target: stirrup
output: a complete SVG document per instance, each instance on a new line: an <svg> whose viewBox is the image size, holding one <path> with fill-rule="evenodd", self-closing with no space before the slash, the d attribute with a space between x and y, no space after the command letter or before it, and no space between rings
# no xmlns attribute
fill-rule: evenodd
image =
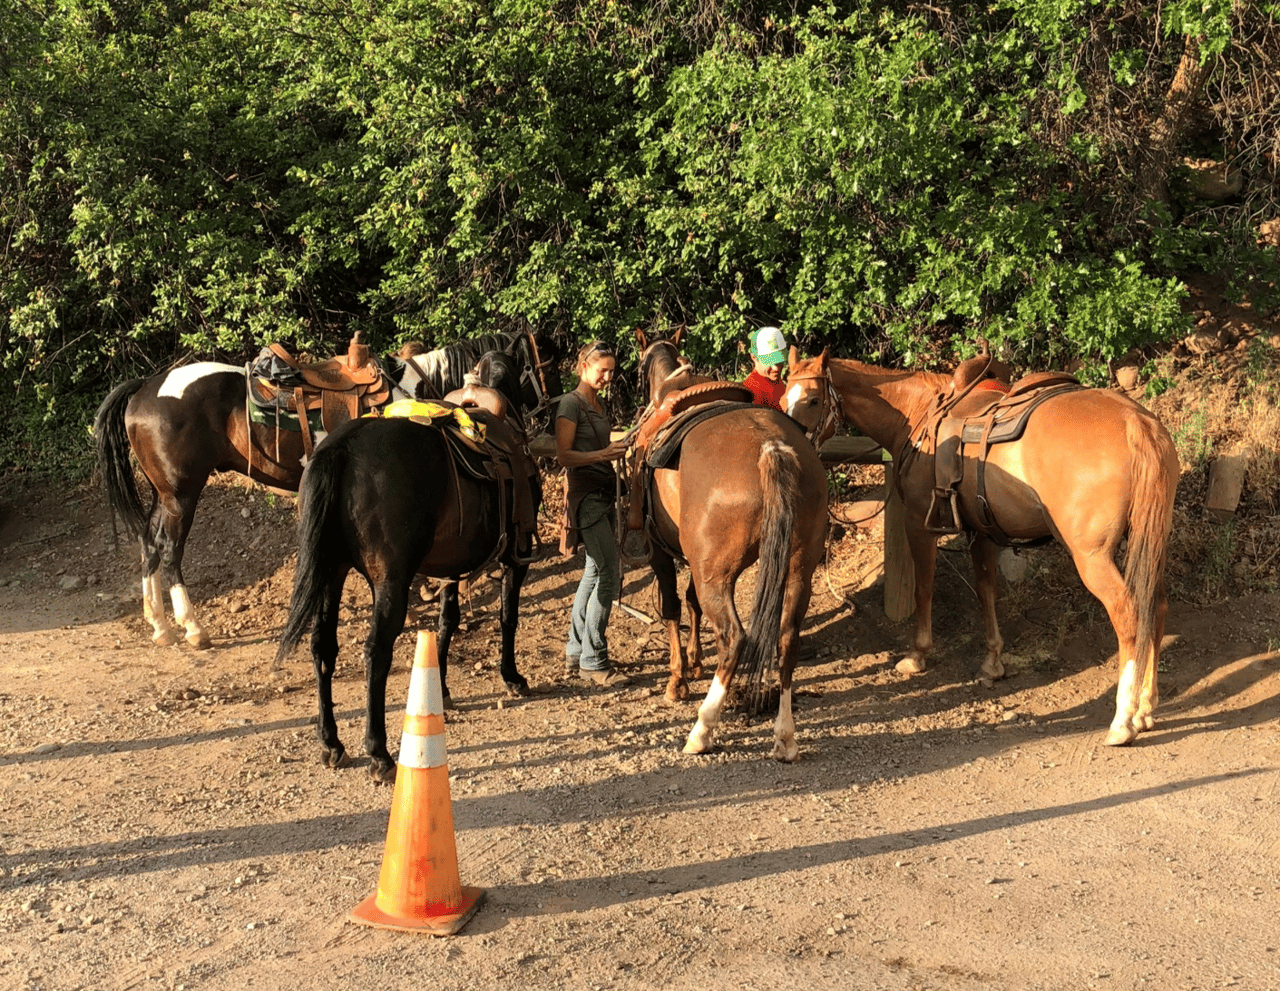
<svg viewBox="0 0 1280 991"><path fill-rule="evenodd" d="M530 532L530 551L528 556L520 554L518 550L518 541L512 552L512 561L519 566L528 565L540 560L542 556L542 544L536 529Z"/></svg>
<svg viewBox="0 0 1280 991"><path fill-rule="evenodd" d="M953 488L944 489L936 488L932 491L931 500L925 519L924 531L944 535L954 535L962 531L958 509L957 491ZM944 506L950 514L950 523L941 522L937 518Z"/></svg>
<svg viewBox="0 0 1280 991"><path fill-rule="evenodd" d="M646 528L628 529L623 531L622 538L619 544L619 551L621 559L627 566L643 566L651 563L653 547ZM629 536L633 533L639 533L643 541L643 553L639 556L629 555L626 549Z"/></svg>

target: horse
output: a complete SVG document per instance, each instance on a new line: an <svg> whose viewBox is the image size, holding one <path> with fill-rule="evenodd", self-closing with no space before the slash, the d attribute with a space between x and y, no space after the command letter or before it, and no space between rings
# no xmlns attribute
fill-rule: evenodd
<svg viewBox="0 0 1280 991"><path fill-rule="evenodd" d="M799 756L792 713L792 674L799 652L799 633L810 602L812 575L825 549L827 476L813 446L794 422L772 408L742 404L693 426L684 438L677 462L652 470L646 531L651 547L650 563L659 587L661 616L667 628L670 652L670 677L665 697L674 702L690 697L680 637L680 607L676 584L676 559L687 561L692 576L687 596L691 617L688 675L701 677L700 621L704 612L714 630L718 662L715 675L683 750L696 755L709 750L732 680L739 667L757 696L765 671L778 655L780 691L772 757L789 763ZM677 378L690 385L696 378L673 341L651 341L639 330L641 383L654 410ZM760 567L749 629L745 633L733 599L738 576L759 559Z"/></svg>
<svg viewBox="0 0 1280 991"><path fill-rule="evenodd" d="M249 415L248 368L215 362L198 362L122 383L110 392L97 411L93 428L98 466L110 507L140 545L143 572L143 610L157 646L177 644L180 635L165 615L164 588L170 591L174 620L189 644L203 650L212 644L195 614L182 573L185 545L203 489L213 471L233 471L275 488L296 492L303 472L304 449L301 433L254 421ZM529 410L545 405L548 395L546 368L555 366L541 360L531 334L503 334L475 338L432 352L384 363L393 385L392 398L436 398L461 385L463 376L485 352L496 348L514 352L520 363L520 405ZM145 508L129 461L133 452L151 489L151 507Z"/></svg>
<svg viewBox="0 0 1280 991"><path fill-rule="evenodd" d="M1000 544L1025 544L1057 538L1070 553L1085 587L1104 604L1118 639L1120 664L1115 715L1105 743L1123 746L1154 726L1152 714L1158 700L1157 673L1167 605L1163 574L1180 463L1173 442L1161 421L1133 400L1112 390L1080 388L1048 395L1027 420L1020 439L991 445L984 468L967 456L956 500L961 523L970 536L970 551L985 628L987 653L979 674L985 680L1003 677L1002 642L995 613L996 567ZM818 445L832 433L837 419L850 423L882 445L895 459L915 577L916 626L912 650L896 667L903 673L923 672L932 646L931 603L938 534L925 529L935 478L934 454L919 449L919 429L952 386L952 378L937 373L900 371L829 357L827 349L816 359L800 360L792 347L784 402L789 413L814 433ZM984 472L988 512L996 516L995 538L977 493L979 471ZM1128 547L1123 577L1113 557L1127 535Z"/></svg>
<svg viewBox="0 0 1280 991"><path fill-rule="evenodd" d="M354 568L369 584L373 598L371 626L365 642L366 710L365 750L371 759L369 771L375 782L393 780L396 766L386 747L385 691L394 642L405 626L410 592L421 577L448 580L441 596L438 649L442 694L448 704L447 651L459 621L457 581L501 562L501 674L507 690L515 695L529 695L528 681L518 672L514 652L520 590L533 555L532 547L520 549L511 509L503 513L502 482L477 479L457 467L441 429L404 418L369 416L341 424L315 449L300 486L299 549L289 613L274 662L282 664L309 628L319 707L318 731L324 764L335 769L347 763L333 713L332 680L338 650L337 627L342 591L349 571ZM526 458L534 508L541 502L541 479L531 460ZM503 352L492 352L482 360L500 369L511 358ZM490 381L502 387L504 375L495 375ZM520 446L528 440L517 427Z"/></svg>

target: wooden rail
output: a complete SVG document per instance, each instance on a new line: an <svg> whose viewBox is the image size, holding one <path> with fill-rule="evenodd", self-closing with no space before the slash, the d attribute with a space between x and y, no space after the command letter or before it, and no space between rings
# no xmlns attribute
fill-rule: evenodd
<svg viewBox="0 0 1280 991"><path fill-rule="evenodd" d="M886 616L892 620L906 619L914 613L914 569L906 540L902 505L894 484L894 466L877 443L866 437L838 436L826 441L819 453L824 464L833 465L854 463L865 464L884 463L886 476L886 497L884 531L884 607ZM554 458L556 441L551 433L543 433L530 442L530 452L536 457ZM624 432L616 430L611 436L615 440L623 436Z"/></svg>

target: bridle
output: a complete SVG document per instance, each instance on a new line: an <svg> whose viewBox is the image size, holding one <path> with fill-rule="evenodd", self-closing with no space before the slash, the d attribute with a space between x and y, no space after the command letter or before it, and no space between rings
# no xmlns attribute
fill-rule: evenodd
<svg viewBox="0 0 1280 991"><path fill-rule="evenodd" d="M833 386L829 370L825 369L819 374L813 374L790 376L787 381L788 388L796 382L811 381L822 382L823 414L821 421L813 428L804 434L816 447L834 432L840 418L840 399Z"/></svg>
<svg viewBox="0 0 1280 991"><path fill-rule="evenodd" d="M534 335L531 331L526 331L520 336L527 341L530 352L527 356L529 363L522 369L520 381L522 388L527 381L531 385L537 404L530 414L532 418L543 411L549 405L544 369L552 363L552 359L541 360Z"/></svg>

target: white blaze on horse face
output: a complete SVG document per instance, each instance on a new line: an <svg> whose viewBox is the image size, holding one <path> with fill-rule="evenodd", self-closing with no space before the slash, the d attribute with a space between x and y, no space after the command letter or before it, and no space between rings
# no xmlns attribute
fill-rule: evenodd
<svg viewBox="0 0 1280 991"><path fill-rule="evenodd" d="M786 409L789 415L794 415L794 411L796 404L799 400L804 388L798 383L792 385L785 395L786 401Z"/></svg>
<svg viewBox="0 0 1280 991"><path fill-rule="evenodd" d="M243 376L246 372L243 367L214 362L198 362L172 370L167 374L157 393L159 398L169 398L182 399L186 389L195 383L209 376L228 372Z"/></svg>

